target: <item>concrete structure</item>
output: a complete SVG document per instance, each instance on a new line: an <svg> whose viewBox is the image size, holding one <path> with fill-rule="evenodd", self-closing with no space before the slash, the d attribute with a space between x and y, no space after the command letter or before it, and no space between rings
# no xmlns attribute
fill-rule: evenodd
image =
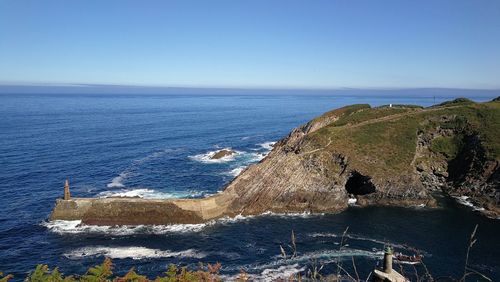
<svg viewBox="0 0 500 282"><path fill-rule="evenodd" d="M384 256L384 260L383 269L385 273L391 273L393 269L392 267L393 257L393 252L392 248L388 246L385 251Z"/></svg>
<svg viewBox="0 0 500 282"><path fill-rule="evenodd" d="M207 221L225 216L233 217L239 214L230 210L230 205L235 201L236 195L229 193L221 193L210 197L199 199L150 199L123 197L95 198L80 198L70 197L69 192L69 185L65 185L65 197L62 199L58 199L50 217L51 220L81 220L83 224L94 225L152 225L185 224L202 223Z"/></svg>
<svg viewBox="0 0 500 282"><path fill-rule="evenodd" d="M384 254L384 258L383 271L378 269L374 269L374 281L380 282L384 281L393 282L405 282L410 281L392 268L393 256L393 252L392 248L388 247L387 247Z"/></svg>
<svg viewBox="0 0 500 282"><path fill-rule="evenodd" d="M69 181L70 180L66 179L64 187L64 200L70 200L71 198L70 192Z"/></svg>

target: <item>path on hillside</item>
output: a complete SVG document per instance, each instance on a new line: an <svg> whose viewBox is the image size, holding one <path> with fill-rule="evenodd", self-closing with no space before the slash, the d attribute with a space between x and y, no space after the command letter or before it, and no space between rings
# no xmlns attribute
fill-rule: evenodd
<svg viewBox="0 0 500 282"><path fill-rule="evenodd" d="M340 129L355 128L384 121L388 121L395 120L400 118L417 114L430 112L440 110L461 107L459 106L450 106L446 107L431 108L418 110L412 110L402 113L390 115L374 119L367 120L359 123L353 124L354 125L348 124L344 125L335 127L333 128ZM324 149L331 145L332 141L329 137L329 142L323 147L306 152L302 153L301 155L311 154Z"/></svg>
<svg viewBox="0 0 500 282"><path fill-rule="evenodd" d="M369 124L377 123L383 121L388 121L396 119L407 116L409 116L417 114L429 112L446 109L461 107L459 106L448 106L450 107L438 108L433 108L418 110L415 111L411 110L410 111L398 114L390 115L378 118L365 121L352 125L346 125L338 127L336 128L340 128L344 127L349 128L354 128L362 126Z"/></svg>

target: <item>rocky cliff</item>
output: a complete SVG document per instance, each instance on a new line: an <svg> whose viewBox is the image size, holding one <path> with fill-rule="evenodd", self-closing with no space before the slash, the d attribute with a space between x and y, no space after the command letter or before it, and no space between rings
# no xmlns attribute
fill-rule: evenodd
<svg viewBox="0 0 500 282"><path fill-rule="evenodd" d="M224 216L257 214L269 211L282 213L293 212L337 212L347 208L349 198L356 199L358 205L390 205L409 206L422 205L433 206L436 202L430 194L438 190L467 200L476 205L485 215L497 218L500 214L500 175L499 171L500 151L500 103L498 99L485 103L477 103L464 99L459 99L428 108L405 105L395 105L372 108L368 105L353 105L331 111L294 130L285 138L277 143L269 155L259 163L248 167L226 187L222 193L205 199L191 200L152 200L119 198L58 200L50 219L79 219L88 224L156 224L201 222Z"/></svg>

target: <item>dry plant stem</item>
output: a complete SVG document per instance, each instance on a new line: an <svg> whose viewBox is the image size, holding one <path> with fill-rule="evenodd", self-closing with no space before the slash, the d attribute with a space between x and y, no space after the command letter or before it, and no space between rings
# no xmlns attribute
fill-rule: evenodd
<svg viewBox="0 0 500 282"><path fill-rule="evenodd" d="M357 280L355 281L360 281L359 275L357 269L354 258L354 256L350 257L352 258L352 262L355 273Z"/></svg>
<svg viewBox="0 0 500 282"><path fill-rule="evenodd" d="M474 236L476 236L477 227L477 223L476 226L475 225L474 230L470 236L469 241L469 245L467 248L467 254L465 255L465 259L464 274L463 278L465 281L465 277L467 276L467 267L469 264L469 253L472 246L476 241L475 239L474 241Z"/></svg>
<svg viewBox="0 0 500 282"><path fill-rule="evenodd" d="M371 271L368 276L366 280L364 281L367 282L368 282L373 272L374 271Z"/></svg>
<svg viewBox="0 0 500 282"><path fill-rule="evenodd" d="M416 281L420 281L420 276L419 278L418 272L415 266L416 265L412 265L412 267L413 267L416 279Z"/></svg>
<svg viewBox="0 0 500 282"><path fill-rule="evenodd" d="M467 277L467 272L468 262L470 250L473 245L476 242L475 237L474 239L478 227L477 223L471 235L469 240L469 244L467 249L466 258L464 269L464 275L462 279L462 281L465 280L466 275Z"/></svg>
<svg viewBox="0 0 500 282"><path fill-rule="evenodd" d="M492 281L492 279L473 269L468 267L467 270L469 271L471 271L467 274L471 274L473 273L469 273L472 272L480 276L484 279L488 281Z"/></svg>
<svg viewBox="0 0 500 282"><path fill-rule="evenodd" d="M287 257L286 253L283 247L282 246L281 244L280 247L281 255L283 256L285 263L287 259Z"/></svg>
<svg viewBox="0 0 500 282"><path fill-rule="evenodd" d="M344 239L346 235L347 231L348 233L349 225L344 231L342 235L341 240L339 246L339 252L341 251L344 243ZM338 278L340 274L341 264L338 258L336 259L337 269L337 276ZM350 276L349 273L348 275Z"/></svg>
<svg viewBox="0 0 500 282"><path fill-rule="evenodd" d="M341 266L337 264L338 268L340 268L340 270L341 270L351 279L353 280L351 281L359 281L357 280L353 277Z"/></svg>
<svg viewBox="0 0 500 282"><path fill-rule="evenodd" d="M293 230L292 229L291 236L291 244L292 242L293 253L292 258L295 258L297 255L296 238Z"/></svg>
<svg viewBox="0 0 500 282"><path fill-rule="evenodd" d="M469 239L469 242L466 254L466 257L464 269L464 273L460 281L465 281L467 277L467 276L475 274L488 281L492 281L490 278L479 272L471 268L468 264L470 251L475 243L477 242L476 234L478 227L477 223Z"/></svg>

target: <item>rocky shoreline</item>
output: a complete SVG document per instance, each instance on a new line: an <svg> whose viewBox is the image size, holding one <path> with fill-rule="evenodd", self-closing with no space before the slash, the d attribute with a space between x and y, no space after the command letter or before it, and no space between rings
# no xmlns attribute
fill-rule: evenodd
<svg viewBox="0 0 500 282"><path fill-rule="evenodd" d="M292 131L287 137L276 143L269 155L257 164L250 166L226 186L222 193L203 199L182 199L152 200L132 198L84 198L58 199L50 220L82 220L83 224L106 225L171 224L176 223L199 223L226 216L261 214L268 211L279 213L312 212L339 212L347 208L349 199L356 198L356 205L435 206L436 202L431 194L438 189L454 197L465 197L478 208L476 210L492 218L500 217L500 177L499 160L500 102L475 103L471 101L457 100L429 108L402 105L372 108L367 105L354 105L331 111ZM220 153L221 157L231 155L229 151Z"/></svg>

